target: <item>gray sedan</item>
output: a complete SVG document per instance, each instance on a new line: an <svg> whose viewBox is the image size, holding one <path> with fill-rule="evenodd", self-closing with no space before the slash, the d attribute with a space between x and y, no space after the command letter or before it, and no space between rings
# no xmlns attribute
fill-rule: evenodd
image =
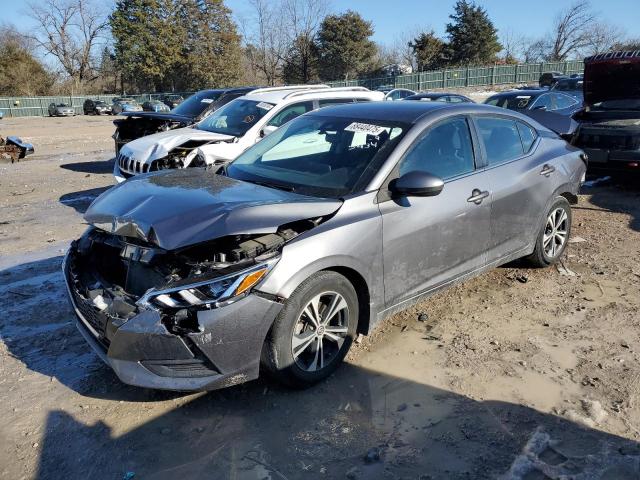
<svg viewBox="0 0 640 480"><path fill-rule="evenodd" d="M584 154L526 116L490 106L433 102L373 102L324 108L296 118L256 144L217 174L209 169L192 168L138 175L98 197L84 217L91 226L82 238L72 244L64 263L65 279L81 333L123 382L146 387L180 390L214 389L255 379L261 366L287 385L305 387L325 378L339 366L357 335L370 333L383 319L448 286L515 259L524 258L539 268L558 262L566 248L571 228L571 208L586 170Z"/></svg>
<svg viewBox="0 0 640 480"><path fill-rule="evenodd" d="M48 108L48 116L75 116L75 109L67 104L61 103L59 104L51 103Z"/></svg>

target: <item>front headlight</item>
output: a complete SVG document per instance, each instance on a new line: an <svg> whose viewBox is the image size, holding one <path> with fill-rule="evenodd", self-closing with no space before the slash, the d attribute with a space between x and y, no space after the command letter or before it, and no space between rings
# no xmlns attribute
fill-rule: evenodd
<svg viewBox="0 0 640 480"><path fill-rule="evenodd" d="M245 297L256 286L262 281L277 262L277 258L254 266L246 270L225 276L204 281L189 283L178 287L166 289L148 291L137 303L141 306L155 308L174 308L179 309L192 307L211 308L222 306Z"/></svg>

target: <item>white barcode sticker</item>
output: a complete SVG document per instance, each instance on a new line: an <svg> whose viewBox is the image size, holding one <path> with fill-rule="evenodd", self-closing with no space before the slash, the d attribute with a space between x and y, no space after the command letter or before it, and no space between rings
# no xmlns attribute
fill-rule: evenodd
<svg viewBox="0 0 640 480"><path fill-rule="evenodd" d="M370 134L376 136L380 135L387 128L376 125L357 122L353 122L344 129L345 131L356 132L360 132Z"/></svg>
<svg viewBox="0 0 640 480"><path fill-rule="evenodd" d="M273 108L273 105L265 102L261 102L256 105L257 107L268 111L269 110Z"/></svg>
<svg viewBox="0 0 640 480"><path fill-rule="evenodd" d="M203 98L202 100L201 98L201 103L210 104L213 102L213 99L207 98Z"/></svg>

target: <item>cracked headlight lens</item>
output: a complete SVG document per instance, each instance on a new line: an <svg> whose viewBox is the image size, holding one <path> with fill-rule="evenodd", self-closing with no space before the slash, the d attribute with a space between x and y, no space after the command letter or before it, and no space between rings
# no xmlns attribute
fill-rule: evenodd
<svg viewBox="0 0 640 480"><path fill-rule="evenodd" d="M195 282L178 287L147 292L137 303L142 306L161 308L216 307L233 302L245 296L265 278L267 274L278 260L276 259L252 267L246 270L226 276L205 281Z"/></svg>

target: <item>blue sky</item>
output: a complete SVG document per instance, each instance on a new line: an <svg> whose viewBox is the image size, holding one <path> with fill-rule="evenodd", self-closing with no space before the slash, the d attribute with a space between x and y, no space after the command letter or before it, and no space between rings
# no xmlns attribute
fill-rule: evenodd
<svg viewBox="0 0 640 480"><path fill-rule="evenodd" d="M438 34L442 34L455 0L367 0L332 0L332 11L339 12L351 9L358 12L365 18L373 22L375 30L374 40L383 43L391 43L400 32L418 27L435 29ZM508 29L531 37L543 35L547 31L556 11L571 4L574 0L533 0L524 2L516 0L485 0L476 2L485 8L498 29ZM601 13L602 17L612 23L622 26L631 37L640 37L640 0L592 0L593 7ZM31 23L24 13L27 8L27 0L0 0L0 22L10 22L22 29L28 29ZM226 0L226 4L238 15L249 13L248 0ZM102 0L110 4L111 0Z"/></svg>

